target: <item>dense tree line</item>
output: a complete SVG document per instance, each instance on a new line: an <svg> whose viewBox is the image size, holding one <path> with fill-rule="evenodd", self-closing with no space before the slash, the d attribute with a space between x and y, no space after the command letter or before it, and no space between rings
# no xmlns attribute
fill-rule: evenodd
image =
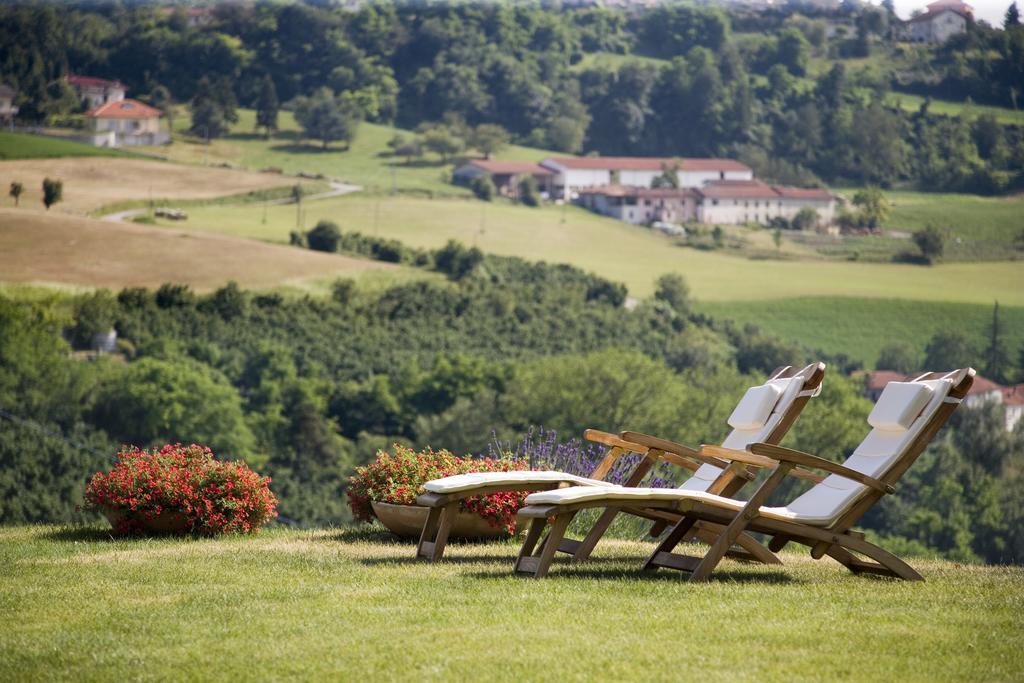
<svg viewBox="0 0 1024 683"><path fill-rule="evenodd" d="M725 420L738 395L774 367L822 357L750 327L721 324L692 312L685 282L678 276L663 276L653 297L628 311L621 286L571 267L485 256L454 243L429 254L425 267L447 274L447 279L414 282L369 295L340 280L327 299L244 292L232 284L202 297L173 283L152 291L134 288L24 303L0 297L0 511L0 522L78 519L77 505L86 476L109 465L119 443L204 442L226 457L244 458L273 479L284 519L307 525L347 521L343 492L345 476L377 450L395 441L481 454L492 440L513 441L536 425L556 430L566 439L587 428L638 429L688 443L712 442L725 436ZM980 410L964 409L913 471L904 490L875 513L868 526L894 543L962 559L1022 562L1021 434L1002 431L998 406ZM864 436L869 405L859 381L844 376L853 366L841 358L826 358L831 367L825 390L795 427L788 444L835 460L845 457ZM96 335L113 328L118 332L118 354L88 354Z"/></svg>
<svg viewBox="0 0 1024 683"><path fill-rule="evenodd" d="M928 189L1000 192L1020 185L1024 158L1021 128L1001 125L991 116L949 118L928 111L906 112L885 99L892 85L917 92L1015 105L1024 83L1024 28L1010 24L1005 31L976 26L932 52L921 67L897 74L893 83L879 82L864 73L849 76L839 64L814 80L806 76L810 52L859 57L891 36L891 12L846 6L830 19L849 21L854 35L827 39L824 20L784 10L762 14L761 36L733 34L733 18L748 31L747 18L717 9L674 4L631 15L599 8L552 11L525 5L368 4L356 12L301 3L219 4L208 26L189 26L183 14L149 6L94 3L65 9L46 4L8 4L0 9L0 77L19 88L23 117L33 120L66 112L76 104L59 78L70 70L117 78L161 107L167 93L180 102L191 102L202 122L198 135L222 132L237 103L260 110L260 126L270 132L280 103L287 103L311 123L310 135L325 142L348 139L358 119L392 122L424 132L416 145L404 140L402 156L417 155L431 135L442 157L460 149L444 143L445 128L428 128L446 118L467 127L498 126L518 141L565 152L678 156L729 155L748 161L764 177L786 182L910 183ZM648 55L662 60L631 60L618 67L580 64L593 51Z"/></svg>

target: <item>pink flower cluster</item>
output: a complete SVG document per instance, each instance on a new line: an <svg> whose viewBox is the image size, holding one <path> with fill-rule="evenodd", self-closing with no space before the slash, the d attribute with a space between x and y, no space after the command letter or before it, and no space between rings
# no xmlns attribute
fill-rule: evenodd
<svg viewBox="0 0 1024 683"><path fill-rule="evenodd" d="M209 535L237 532L247 533L258 532L261 526L276 516L277 497L269 490L270 477L261 477L242 462L224 462L216 460L211 450L205 446L169 444L158 450L148 450L131 447L117 454L118 462L109 473L97 472L86 486L85 499L87 506L99 510L115 510L122 513L116 531L123 533L142 531L146 522L168 513L182 515L186 521L186 532Z"/></svg>

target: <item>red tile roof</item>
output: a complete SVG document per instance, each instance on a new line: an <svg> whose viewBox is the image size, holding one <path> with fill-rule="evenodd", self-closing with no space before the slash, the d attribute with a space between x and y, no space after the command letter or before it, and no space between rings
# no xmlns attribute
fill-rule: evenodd
<svg viewBox="0 0 1024 683"><path fill-rule="evenodd" d="M973 16L971 8L963 4L958 5L941 5L930 8L928 11L916 16L912 17L907 21L910 23L916 23L924 21L930 21L945 12L950 11L955 13L967 19Z"/></svg>
<svg viewBox="0 0 1024 683"><path fill-rule="evenodd" d="M752 199L774 199L778 198L776 191L770 186L758 180L724 180L709 183L697 190L703 197L717 199L725 198Z"/></svg>
<svg viewBox="0 0 1024 683"><path fill-rule="evenodd" d="M565 168L580 170L620 170L657 171L677 165L684 171L729 171L748 172L752 169L741 162L729 159L685 158L629 157L556 157L543 160L555 163Z"/></svg>
<svg viewBox="0 0 1024 683"><path fill-rule="evenodd" d="M545 168L534 162L522 161L475 160L468 163L483 169L491 173L502 174L520 174L551 175L554 173L549 169Z"/></svg>
<svg viewBox="0 0 1024 683"><path fill-rule="evenodd" d="M163 115L160 111L141 102L131 99L125 99L106 103L95 108L86 113L87 117L96 118L131 119L145 119L158 118Z"/></svg>
<svg viewBox="0 0 1024 683"><path fill-rule="evenodd" d="M1002 385L976 374L968 395L974 396L995 393L1002 393L1004 404L1013 405L1024 404L1024 384L1009 386ZM869 391L880 390L884 388L887 383L894 381L900 382L908 381L922 373L907 375L892 370L878 370L866 373L866 386Z"/></svg>
<svg viewBox="0 0 1024 683"><path fill-rule="evenodd" d="M906 381L908 376L899 372L888 370L877 370L872 372L868 372L866 376L866 386L869 391L881 391L890 382L894 381L899 382Z"/></svg>
<svg viewBox="0 0 1024 683"><path fill-rule="evenodd" d="M822 188L801 188L781 186L771 186L781 198L792 199L818 200L827 201L834 198L833 194Z"/></svg>
<svg viewBox="0 0 1024 683"><path fill-rule="evenodd" d="M652 188L617 185L606 185L580 189L579 194L592 194L613 197L624 197L629 196L641 198L680 198L695 197L696 193L692 189L686 188Z"/></svg>
<svg viewBox="0 0 1024 683"><path fill-rule="evenodd" d="M124 85L118 81L107 80L99 78L72 74L67 74L66 80L69 84L82 87L112 88L121 89L125 89Z"/></svg>
<svg viewBox="0 0 1024 683"><path fill-rule="evenodd" d="M717 199L794 199L827 201L833 199L833 195L826 190L818 188L800 188L781 186L770 186L758 180L718 180L707 183L704 187L696 189L703 197Z"/></svg>

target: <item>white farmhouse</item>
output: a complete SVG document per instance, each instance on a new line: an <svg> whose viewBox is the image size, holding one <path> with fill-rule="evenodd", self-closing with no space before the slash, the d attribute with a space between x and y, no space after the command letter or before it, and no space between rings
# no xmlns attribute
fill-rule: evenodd
<svg viewBox="0 0 1024 683"><path fill-rule="evenodd" d="M79 98L84 101L88 109L93 109L109 102L114 102L124 100L127 88L121 82L87 76L68 74L66 78L67 83L75 90Z"/></svg>
<svg viewBox="0 0 1024 683"><path fill-rule="evenodd" d="M805 206L814 209L818 215L819 223L826 225L833 222L836 206L836 197L824 189L772 186L753 179L740 181L715 181L695 190L699 197L697 201L697 221L706 224L741 224L752 223L767 224L774 218L793 219Z"/></svg>
<svg viewBox="0 0 1024 683"><path fill-rule="evenodd" d="M90 140L92 145L104 147L118 147L126 145L152 145L163 144L170 141L169 133L162 129L160 121L162 114L159 110L132 99L123 99L118 101L112 101L95 108L86 113L86 117L92 121L94 131Z"/></svg>
<svg viewBox="0 0 1024 683"><path fill-rule="evenodd" d="M903 39L914 42L943 43L952 36L966 32L968 24L973 19L973 8L959 0L939 0L928 5L925 12L911 18L904 26Z"/></svg>
<svg viewBox="0 0 1024 683"><path fill-rule="evenodd" d="M604 186L617 185L637 187L650 187L655 178L674 168L681 188L696 188L714 180L750 180L754 176L750 167L736 160L724 159L635 157L558 157L541 160L540 165L554 172L552 180L552 196L570 199L582 189Z"/></svg>
<svg viewBox="0 0 1024 683"><path fill-rule="evenodd" d="M658 188L615 186L604 186L579 190L578 204L600 214L633 224L650 224L656 222L679 224L691 222L696 220L698 193L691 188Z"/></svg>

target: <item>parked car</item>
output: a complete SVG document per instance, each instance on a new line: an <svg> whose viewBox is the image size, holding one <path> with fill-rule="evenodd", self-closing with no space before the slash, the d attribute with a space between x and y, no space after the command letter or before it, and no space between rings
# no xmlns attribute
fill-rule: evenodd
<svg viewBox="0 0 1024 683"><path fill-rule="evenodd" d="M172 220L187 220L187 213L180 209L161 207L154 211L155 216L165 218Z"/></svg>

